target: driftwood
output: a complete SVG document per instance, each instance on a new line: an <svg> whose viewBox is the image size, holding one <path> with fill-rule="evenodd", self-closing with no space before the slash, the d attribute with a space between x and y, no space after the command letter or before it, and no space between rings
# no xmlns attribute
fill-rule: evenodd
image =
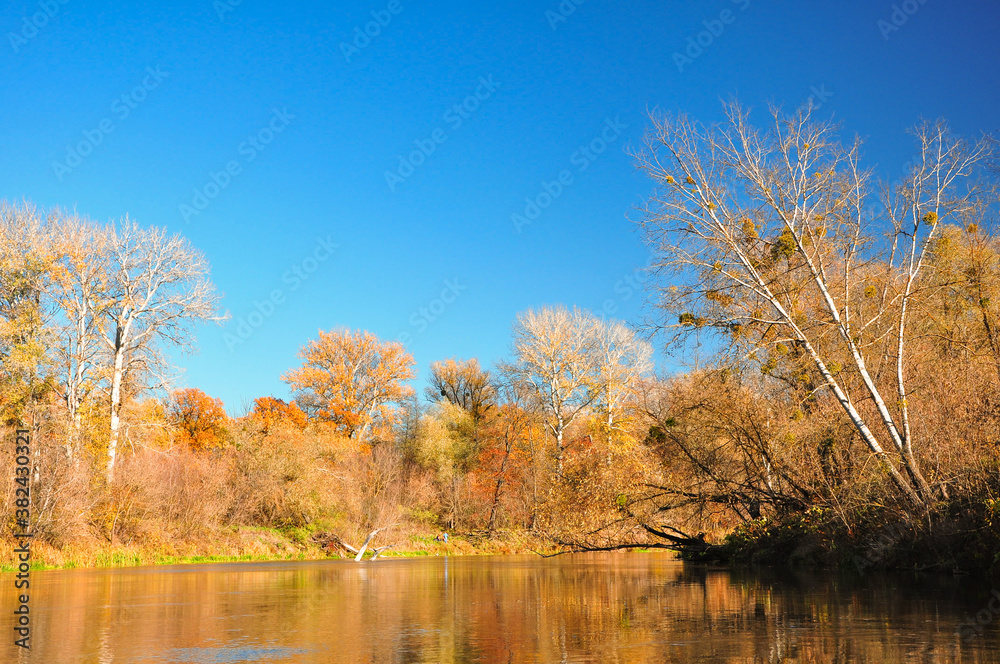
<svg viewBox="0 0 1000 664"><path fill-rule="evenodd" d="M373 548L374 554L370 560L373 561L379 557L382 553L384 551L395 547L395 544L386 545L378 548Z"/></svg>
<svg viewBox="0 0 1000 664"><path fill-rule="evenodd" d="M324 533L315 535L312 539L325 548L330 548L333 544L353 554L356 562L362 561L365 553L369 550L369 546L377 534L386 528L381 528L371 531L360 548L354 547L338 535L334 533ZM374 560L380 556L383 552L394 547L396 544L391 544L371 548L373 555L369 560Z"/></svg>

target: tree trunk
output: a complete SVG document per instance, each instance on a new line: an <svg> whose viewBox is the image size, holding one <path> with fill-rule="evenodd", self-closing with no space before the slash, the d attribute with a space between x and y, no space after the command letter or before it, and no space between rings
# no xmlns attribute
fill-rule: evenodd
<svg viewBox="0 0 1000 664"><path fill-rule="evenodd" d="M556 450L557 476L562 477L563 473L564 447L564 431L565 427L561 420L560 420L554 430L556 442Z"/></svg>
<svg viewBox="0 0 1000 664"><path fill-rule="evenodd" d="M121 343L122 334L119 328L116 338L112 379L111 383L110 412L110 435L108 447L107 478L109 484L113 479L114 469L120 433L120 420L121 392L123 379L125 350Z"/></svg>
<svg viewBox="0 0 1000 664"><path fill-rule="evenodd" d="M501 493L504 482L504 475L511 452L511 445L509 441L506 446L505 453L499 472L495 487L490 513L488 525L488 531L491 536L495 529L496 517L499 510L499 505Z"/></svg>

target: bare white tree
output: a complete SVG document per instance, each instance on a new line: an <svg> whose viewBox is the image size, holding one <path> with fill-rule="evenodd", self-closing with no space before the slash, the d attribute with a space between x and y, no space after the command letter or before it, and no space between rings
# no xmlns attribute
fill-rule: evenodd
<svg viewBox="0 0 1000 664"><path fill-rule="evenodd" d="M833 124L814 121L807 107L790 116L772 108L772 127L766 132L753 127L744 109L729 103L725 124L710 128L682 117L655 117L643 151L636 155L639 166L659 185L642 221L647 240L659 254L658 271L669 280L660 289L662 307L678 316L674 330L715 329L750 351L794 347L813 367L895 486L920 511L934 498L914 452L905 380L909 305L940 224L968 206L975 195L969 176L985 155L984 142L970 144L950 134L944 123L919 125L916 131L921 158L902 184L879 199L870 174L860 166L860 143L841 147ZM880 382L878 367L887 357L896 364L895 380ZM890 242L878 241L888 231Z"/></svg>
<svg viewBox="0 0 1000 664"><path fill-rule="evenodd" d="M596 320L593 325L595 360L597 367L597 384L599 392L599 402L608 436L613 439L617 433L616 422L621 416L623 408L643 377L647 376L653 369L653 348L648 342L640 338L623 322L611 320Z"/></svg>
<svg viewBox="0 0 1000 664"><path fill-rule="evenodd" d="M110 270L108 276L107 300L102 309L101 336L110 357L110 424L107 467L109 481L113 476L120 435L120 412L123 396L123 384L127 377L140 372L150 375L161 375L166 363L161 352L166 345L189 349L193 340L192 327L196 322L222 320L217 308L218 296L209 278L209 267L204 257L179 235L168 235L165 230L157 228L143 229L133 222L126 220L110 232Z"/></svg>
<svg viewBox="0 0 1000 664"><path fill-rule="evenodd" d="M527 311L519 315L514 326L514 362L501 365L511 382L535 397L547 417L546 427L555 439L557 470L561 475L564 459L566 430L584 412L600 412L610 440L613 436L624 406L641 378L652 370L652 347L621 322L601 319L586 311L559 306Z"/></svg>
<svg viewBox="0 0 1000 664"><path fill-rule="evenodd" d="M528 387L540 402L547 416L546 427L555 438L557 471L562 474L565 448L564 443L565 430L600 396L596 378L597 372L594 327L597 320L589 313L560 306L526 311L518 316L513 331L514 362L503 366L504 370L517 382Z"/></svg>

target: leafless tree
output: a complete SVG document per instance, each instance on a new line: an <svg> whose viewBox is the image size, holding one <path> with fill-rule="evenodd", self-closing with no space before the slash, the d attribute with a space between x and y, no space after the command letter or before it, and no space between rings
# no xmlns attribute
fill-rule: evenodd
<svg viewBox="0 0 1000 664"><path fill-rule="evenodd" d="M57 259L52 268L50 294L58 309L54 329L55 340L53 354L62 374L57 387L66 406L71 433L66 440L66 456L73 457L80 433L82 404L102 379L97 373L103 360L100 356L102 349L99 337L100 317L107 305L108 274L110 263L110 229L72 215L67 215L56 211L49 215L48 222L55 235Z"/></svg>
<svg viewBox="0 0 1000 664"><path fill-rule="evenodd" d="M942 222L959 216L977 194L971 176L985 154L984 142L969 143L952 135L944 123L920 124L915 131L920 152L916 165L896 189L879 188L860 164L860 142L842 146L833 123L814 121L808 106L789 116L774 108L770 130L762 131L750 124L749 113L734 103L726 105L727 122L710 128L683 117L653 117L653 127L636 162L658 185L641 221L647 241L659 255L660 305L677 319L668 327L681 333L708 328L721 333L750 354L791 346L818 372L821 387L828 388L882 468L915 509L924 510L933 499L933 491L921 471L912 439L905 373L910 305L929 250ZM894 379L879 380L885 363L895 364Z"/></svg>
<svg viewBox="0 0 1000 664"><path fill-rule="evenodd" d="M120 416L123 382L130 374L142 372L147 375L162 376L166 365L162 350L168 345L188 350L193 340L191 327L197 322L222 320L217 308L218 297L209 278L209 267L204 257L179 235L171 235L159 228L144 229L127 219L110 233L110 270L108 276L107 301L102 310L101 335L110 357L110 435L108 447L107 475L109 479L113 476L120 435Z"/></svg>
<svg viewBox="0 0 1000 664"><path fill-rule="evenodd" d="M625 404L641 379L653 370L653 350L650 344L636 335L634 331L622 322L611 320L600 320L595 322L592 329L594 334L600 406L608 436L612 438L616 435L616 422L620 417Z"/></svg>
<svg viewBox="0 0 1000 664"><path fill-rule="evenodd" d="M599 396L596 380L598 366L594 330L596 319L590 314L577 309L569 310L564 307L547 307L537 310L529 310L519 315L513 329L514 362L503 365L505 371L515 380L529 387L540 403L547 416L546 427L555 438L557 473L562 473L564 454L564 437L566 430Z"/></svg>

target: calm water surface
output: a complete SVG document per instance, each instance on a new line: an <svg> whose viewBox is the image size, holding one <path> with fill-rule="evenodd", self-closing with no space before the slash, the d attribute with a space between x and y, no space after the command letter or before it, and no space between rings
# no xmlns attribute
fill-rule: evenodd
<svg viewBox="0 0 1000 664"><path fill-rule="evenodd" d="M235 564L113 570L74 570L31 573L32 649L28 658L11 644L11 612L15 605L12 574L0 575L5 638L0 654L2 662L79 663L260 663L367 662L373 663L670 662L923 662L1000 662L1000 599L991 605L989 584L969 578L897 576L871 573L865 576L766 570L727 570L685 565L663 554L582 554L545 560L538 557L444 558L381 560L374 563L330 562ZM986 625L966 626L978 616Z"/></svg>

